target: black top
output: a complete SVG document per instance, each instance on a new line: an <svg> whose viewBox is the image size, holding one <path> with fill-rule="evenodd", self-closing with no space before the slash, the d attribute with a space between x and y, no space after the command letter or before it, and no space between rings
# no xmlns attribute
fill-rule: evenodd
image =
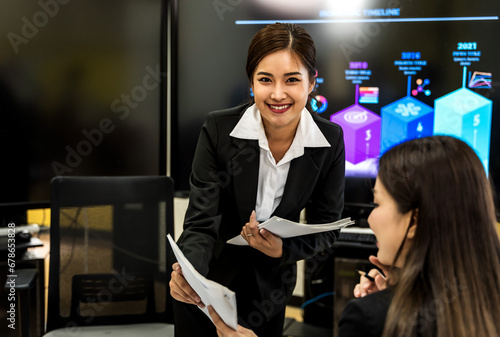
<svg viewBox="0 0 500 337"><path fill-rule="evenodd" d="M338 337L378 337L382 335L388 310L392 300L393 293L390 289L386 289L368 295L364 297L354 299L348 302L343 311L338 326L339 330Z"/></svg>

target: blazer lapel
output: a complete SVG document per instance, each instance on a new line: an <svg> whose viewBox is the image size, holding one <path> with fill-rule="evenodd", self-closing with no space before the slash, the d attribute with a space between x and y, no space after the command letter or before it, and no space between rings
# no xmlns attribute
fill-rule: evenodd
<svg viewBox="0 0 500 337"><path fill-rule="evenodd" d="M232 158L231 162L234 172L233 178L235 198L239 213L243 218L239 219L243 224L247 222L253 209L255 209L258 184L259 162L259 152L260 152L257 141L251 141L239 139L234 139L233 143L238 149L237 154Z"/></svg>
<svg viewBox="0 0 500 337"><path fill-rule="evenodd" d="M312 183L313 179L318 173L319 169L312 157L309 150L305 148L305 153L300 157L293 159L291 163L282 199L280 203L273 214L282 217L293 217L298 214L299 214L303 207L300 202L303 198L303 196L313 188Z"/></svg>

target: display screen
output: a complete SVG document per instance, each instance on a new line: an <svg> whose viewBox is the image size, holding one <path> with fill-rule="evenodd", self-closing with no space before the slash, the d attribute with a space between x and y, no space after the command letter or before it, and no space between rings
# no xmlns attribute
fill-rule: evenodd
<svg viewBox="0 0 500 337"><path fill-rule="evenodd" d="M392 146L410 139L438 134L452 135L464 140L475 149L487 172L493 176L500 174L498 156L498 116L499 81L494 81L499 72L500 3L482 0L472 2L468 1L334 1L267 0L241 1L218 0L200 3L193 0L184 0L179 3L179 44L178 49L179 65L177 118L179 129L176 144L179 154L175 179L178 188L186 185L197 135L207 113L212 110L228 108L245 101L249 96L249 84L245 72L246 54L249 43L254 34L265 25L279 21L299 24L309 32L316 44L318 73L316 91L312 106L319 115L343 126L346 154L346 177L374 178L377 173L377 159Z"/></svg>
<svg viewBox="0 0 500 337"><path fill-rule="evenodd" d="M160 128L160 93L162 78L160 74L160 46L161 0L112 0L52 1L0 0L0 143L0 157L2 161L2 174L0 178L0 206L15 204L47 204L50 199L50 182L53 177L63 175L85 176L150 175L160 174L162 136ZM0 211L0 220L3 216L3 207Z"/></svg>

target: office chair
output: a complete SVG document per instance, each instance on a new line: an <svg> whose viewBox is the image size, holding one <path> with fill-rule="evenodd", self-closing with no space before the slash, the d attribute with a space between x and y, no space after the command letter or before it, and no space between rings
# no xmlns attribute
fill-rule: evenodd
<svg viewBox="0 0 500 337"><path fill-rule="evenodd" d="M51 182L51 201L50 262L47 321L45 337L66 336L107 336L111 335L130 336L173 336L173 316L168 284L171 266L166 235L173 232L173 180L165 176L134 176L130 177L56 177Z"/></svg>

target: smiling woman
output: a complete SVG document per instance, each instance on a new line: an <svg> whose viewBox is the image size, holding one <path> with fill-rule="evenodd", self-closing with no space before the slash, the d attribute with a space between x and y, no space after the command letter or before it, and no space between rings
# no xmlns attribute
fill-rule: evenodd
<svg viewBox="0 0 500 337"><path fill-rule="evenodd" d="M251 85L254 95L255 103L261 114L265 130L269 130L272 128L274 132L285 134L288 138L293 139L294 134L300 119L301 112L308 100L308 96L314 87L314 79L309 77L306 69L291 51L283 50L269 55L263 58L259 64L252 79ZM274 133L267 132L268 138Z"/></svg>
<svg viewBox="0 0 500 337"><path fill-rule="evenodd" d="M296 261L312 257L332 246L339 233L329 232L288 239L282 239L266 231L257 231L258 224L274 215L293 221L299 221L301 211L305 208L308 223L325 223L338 220L343 207L345 159L342 129L338 125L310 113L306 107L315 84L316 67L314 42L305 30L295 25L278 23L264 27L255 35L248 50L246 71L256 102L230 109L209 113L201 131L192 166L190 199L184 223L184 230L178 241L179 247L200 273L236 292L238 303L239 324L255 331L259 336L282 337L286 305L292 294L296 278ZM178 265L174 265L170 285L174 303L176 336L217 336L213 325L196 306L205 306L184 279ZM239 234L248 242L249 246L234 246L226 244L227 240Z"/></svg>
<svg viewBox="0 0 500 337"><path fill-rule="evenodd" d="M296 26L281 24L271 25L257 33L249 48L246 70L254 96L255 104L261 115L270 151L276 162L281 160L292 144L302 111L310 102L310 95L314 88L315 84L316 67L314 42L304 30ZM289 27L288 31L282 27Z"/></svg>

